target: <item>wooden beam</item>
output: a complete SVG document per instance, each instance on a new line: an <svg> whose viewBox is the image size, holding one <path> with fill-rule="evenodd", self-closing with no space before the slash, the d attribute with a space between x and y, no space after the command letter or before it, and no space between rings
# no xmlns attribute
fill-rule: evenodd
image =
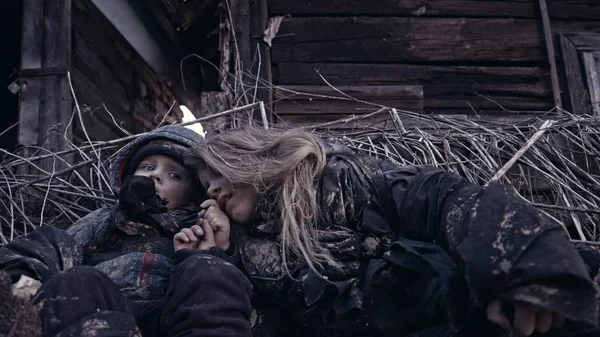
<svg viewBox="0 0 600 337"><path fill-rule="evenodd" d="M352 86L410 85L423 85L424 97L424 108L426 112L435 111L460 110L466 113L479 113L483 110L494 110L502 113L502 108L517 111L548 111L553 107L549 76L546 69L534 67L488 67L466 66L434 66L397 64L317 63L313 64L301 63L285 63L277 65L280 86L309 85L325 85L321 76L335 87Z"/></svg>
<svg viewBox="0 0 600 337"><path fill-rule="evenodd" d="M310 18L290 18L283 21L278 36L273 42L272 57L274 63L287 62L362 62L366 63L447 62L540 62L547 60L542 44L543 38L537 20L500 19L422 18L417 20L409 18L379 18L365 17L331 18L312 17ZM515 36L519 36L519 43L515 44Z"/></svg>
<svg viewBox="0 0 600 337"><path fill-rule="evenodd" d="M423 87L418 85L396 85L392 86L343 86L334 88L327 86L277 86L275 92L275 113L279 115L297 115L301 114L314 115L366 114L378 109L378 105L416 112L423 112ZM319 118L314 116L311 118Z"/></svg>
<svg viewBox="0 0 600 337"><path fill-rule="evenodd" d="M273 94L271 88L273 81L271 67L271 54L270 50L263 39L265 29L267 28L269 12L267 4L267 0L251 0L250 5L251 43L253 64L251 71L258 79L257 91L256 96L256 100L265 102L268 111L273 111ZM272 116L269 112L269 117L272 122Z"/></svg>
<svg viewBox="0 0 600 337"><path fill-rule="evenodd" d="M580 32L576 33L568 33L564 34L571 42L579 51L594 51L600 49L600 34L596 33L586 32Z"/></svg>
<svg viewBox="0 0 600 337"><path fill-rule="evenodd" d="M324 85L323 78L333 85L385 85L405 83L405 84L414 83L426 85L449 85L475 87L482 84L490 85L497 84L530 85L538 92L548 93L551 89L545 83L549 82L549 76L546 69L539 67L515 67L453 66L425 65L393 64L338 63L337 63L277 63L278 80L280 85Z"/></svg>
<svg viewBox="0 0 600 337"><path fill-rule="evenodd" d="M424 18L376 17L309 17L305 18L289 18L284 20L274 41L272 56L274 63L288 62L403 63L447 62L461 63L468 62L500 63L504 65L517 62L540 63L547 61L547 54L543 45L544 37L539 21L531 19L461 18ZM553 23L553 28L556 33L570 33L579 31L600 32L600 21L563 21ZM519 43L514 43L517 36Z"/></svg>
<svg viewBox="0 0 600 337"><path fill-rule="evenodd" d="M42 65L43 36L44 0L23 1L22 43L21 46L21 69L40 69ZM38 77L25 77L21 76L20 80L19 115L19 127L18 144L25 146L33 146L38 144L38 132L40 129L39 121L40 107L40 96L42 83L42 79Z"/></svg>
<svg viewBox="0 0 600 337"><path fill-rule="evenodd" d="M567 97L569 101L570 112L577 115L590 114L591 112L589 93L587 92L585 81L582 73L583 69L580 59L578 48L571 39L569 35L560 34L560 40L562 52L562 57L564 68L564 72L567 85Z"/></svg>
<svg viewBox="0 0 600 337"><path fill-rule="evenodd" d="M600 50L597 52L584 52L583 57L585 67L587 82L591 100L593 114L600 117Z"/></svg>
<svg viewBox="0 0 600 337"><path fill-rule="evenodd" d="M232 0L229 1L231 13L233 30L235 39L234 40L237 44L237 50L234 50L234 59L238 56L242 68L238 71L247 71L251 68L252 60L252 53L250 43L251 39L250 32L250 13L249 0Z"/></svg>
<svg viewBox="0 0 600 337"><path fill-rule="evenodd" d="M65 149L67 143L71 138L70 130L66 130L72 111L72 98L66 73L71 69L71 0L37 0L24 3L24 31L22 45L23 52L21 65L22 91L20 99L20 133L19 140L20 144L25 146L38 145L52 152L57 152ZM41 168L48 171L63 169L63 164L58 160L55 166L52 160L45 160L40 163Z"/></svg>
<svg viewBox="0 0 600 337"><path fill-rule="evenodd" d="M355 0L351 1L333 0L313 0L309 1L269 0L270 15L281 15L290 14L295 17L304 16L374 16L443 17L486 17L539 18L539 9L534 0L527 1L517 0L500 0L492 1L468 0L381 0L374 4L372 0ZM596 20L600 15L600 3L593 0L582 1L564 0L552 0L549 6L550 17L554 19L571 19Z"/></svg>
<svg viewBox="0 0 600 337"><path fill-rule="evenodd" d="M550 65L551 73L551 81L553 92L555 106L556 106L562 109L563 108L557 70L556 61L556 55L554 49L554 41L551 30L550 20L548 12L548 8L546 0L539 0L540 8L542 19L544 31L546 48L548 56L548 61Z"/></svg>

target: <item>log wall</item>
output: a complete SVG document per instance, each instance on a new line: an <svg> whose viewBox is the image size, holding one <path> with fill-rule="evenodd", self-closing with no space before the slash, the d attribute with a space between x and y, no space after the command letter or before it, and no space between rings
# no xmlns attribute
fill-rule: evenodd
<svg viewBox="0 0 600 337"><path fill-rule="evenodd" d="M101 140L114 139L125 135L117 125L132 133L138 133L155 127L171 107L170 120L181 118L182 114L177 105L172 103L176 101L176 95L170 84L155 73L142 59L119 33L88 0L73 0L72 16L73 42L72 76L75 93L82 110L87 132L92 139ZM85 139L80 125L76 124L74 132L75 143Z"/></svg>
<svg viewBox="0 0 600 337"><path fill-rule="evenodd" d="M505 116L527 115L550 110L554 106L544 34L538 0L489 1L473 0L384 0L375 2L364 0L312 0L308 3L283 0L268 0L269 17L286 15L271 49L273 80L279 86L288 87L325 85L321 76L334 86L380 86L421 85L423 92L423 112L430 113ZM556 0L547 2L553 34L588 32L600 33L600 2L596 0L579 1ZM276 103L275 112L289 113L290 103ZM296 115L303 114L303 105L296 104ZM313 112L314 103L306 109Z"/></svg>

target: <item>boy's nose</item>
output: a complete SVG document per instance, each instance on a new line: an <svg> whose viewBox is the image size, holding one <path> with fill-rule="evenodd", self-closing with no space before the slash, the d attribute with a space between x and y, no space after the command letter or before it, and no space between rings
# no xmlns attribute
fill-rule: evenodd
<svg viewBox="0 0 600 337"><path fill-rule="evenodd" d="M161 180L160 175L156 173L151 173L150 176L150 178L156 181L156 182L160 182Z"/></svg>

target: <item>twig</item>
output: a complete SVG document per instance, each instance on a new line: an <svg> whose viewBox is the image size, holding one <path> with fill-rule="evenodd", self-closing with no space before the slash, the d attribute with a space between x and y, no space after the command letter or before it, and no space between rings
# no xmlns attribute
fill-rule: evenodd
<svg viewBox="0 0 600 337"><path fill-rule="evenodd" d="M20 183L14 186L13 185L13 189L17 189L23 187L49 179L51 181L53 177L62 175L66 173L68 173L72 171L95 162L95 160L90 160L83 162L73 166L67 168L55 173L53 171L50 177L46 176L41 177L24 183Z"/></svg>
<svg viewBox="0 0 600 337"><path fill-rule="evenodd" d="M172 124L175 125L186 126L210 120L228 115L234 113L254 108L258 106L260 102L256 102L245 106L239 107L208 116L202 117L195 120L177 124ZM29 161L19 160L4 165L7 167L14 167L30 162L36 161L55 156L59 156L86 149L93 147L91 144L74 149L65 150L50 154L27 158ZM128 141L130 141L151 131L108 141L95 142L95 146L102 147L117 144Z"/></svg>
<svg viewBox="0 0 600 337"><path fill-rule="evenodd" d="M548 12L547 4L546 0L539 0L540 9L541 13L543 26L544 30L545 41L548 59L550 64L551 72L551 80L555 106L561 109L563 108L560 91L557 68L555 56L554 43L553 36L552 36L550 20Z"/></svg>
<svg viewBox="0 0 600 337"><path fill-rule="evenodd" d="M510 160L488 181L488 184L501 178L519 159L547 130L547 129L553 125L554 121L552 120L546 120L542 125L538 131L534 135Z"/></svg>
<svg viewBox="0 0 600 337"><path fill-rule="evenodd" d="M269 127L266 113L265 108L265 106L263 101L260 101L259 104L260 111L264 129L268 131Z"/></svg>
<svg viewBox="0 0 600 337"><path fill-rule="evenodd" d="M383 112L387 111L387 108L382 108L370 114L369 114L354 116L346 118L320 124L316 124L307 126L300 127L303 129L315 129L327 127L333 125L352 122L353 121L365 119L374 116Z"/></svg>

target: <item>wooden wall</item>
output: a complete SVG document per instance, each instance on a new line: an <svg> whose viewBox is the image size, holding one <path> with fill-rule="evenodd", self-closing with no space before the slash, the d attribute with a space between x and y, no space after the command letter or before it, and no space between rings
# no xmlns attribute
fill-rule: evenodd
<svg viewBox="0 0 600 337"><path fill-rule="evenodd" d="M375 2L366 0L312 0L308 2L281 0L268 0L269 16L290 15L283 22L271 50L273 79L278 86L299 88L325 85L319 73L333 86L388 86L421 85L423 92L423 112L430 113L506 116L548 111L554 107L545 42L538 0L485 1L479 0L384 0ZM594 0L581 1L549 0L548 4L553 33L576 32L600 32L600 1ZM274 104L275 113L289 114L290 102L280 101ZM298 101L294 101L296 120L303 114L310 114L312 108L305 109Z"/></svg>
<svg viewBox="0 0 600 337"><path fill-rule="evenodd" d="M77 99L82 109L86 128L91 138L98 140L114 139L126 135L115 125L118 124L131 133L138 133L155 127L176 99L173 89L151 69L107 20L88 0L73 0L72 15L73 44L72 51L72 78ZM80 126L76 124L74 135L75 143L85 139ZM176 103L169 115L174 119L180 119L182 114Z"/></svg>

